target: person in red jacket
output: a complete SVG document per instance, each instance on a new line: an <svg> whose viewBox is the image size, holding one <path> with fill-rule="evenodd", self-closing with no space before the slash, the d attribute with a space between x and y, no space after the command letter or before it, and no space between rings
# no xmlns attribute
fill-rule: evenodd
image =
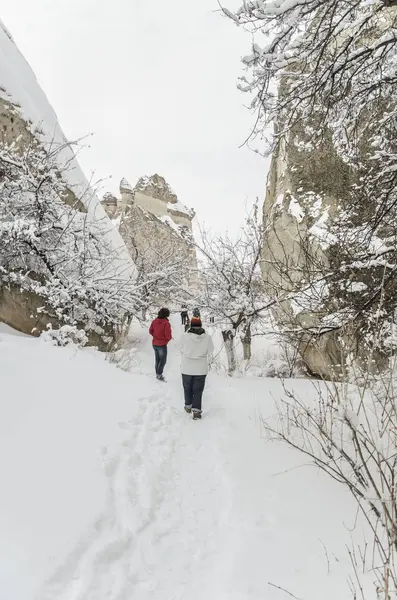
<svg viewBox="0 0 397 600"><path fill-rule="evenodd" d="M168 317L170 316L170 312L168 308L161 308L158 313L158 317L154 319L149 328L149 332L153 339L152 343L155 355L155 370L157 379L164 381L163 371L167 360L167 345L172 338L171 326Z"/></svg>

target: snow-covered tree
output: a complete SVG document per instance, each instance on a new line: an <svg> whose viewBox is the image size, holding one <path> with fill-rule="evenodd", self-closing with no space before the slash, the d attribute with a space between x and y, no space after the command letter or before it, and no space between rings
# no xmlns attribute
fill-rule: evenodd
<svg viewBox="0 0 397 600"><path fill-rule="evenodd" d="M0 282L2 286L10 286L38 296L43 299L42 312L60 324L77 324L110 340L126 325L134 311L134 307L139 298L134 279L114 267L119 258L119 250L112 245L103 232L112 226L104 218L99 219L84 208L84 203L66 185L59 158L64 148L59 146L41 147L34 140L21 151L14 146L0 144Z"/></svg>
<svg viewBox="0 0 397 600"><path fill-rule="evenodd" d="M252 106L257 115L253 134L272 139L267 150L294 149L299 158L294 166L298 180L301 161L310 164L314 152L329 157L332 149L332 160L338 161L339 179L325 191L313 181L303 182L304 191L300 192L299 184L292 192L307 224L301 249L305 256L303 264L293 266L295 273L285 273L287 260L278 260L282 292L286 278L291 274L296 292L301 285L306 311L313 312L312 297L319 319L303 325L309 338L333 335L339 344L347 327L371 351L375 345L384 356L395 346L392 333L395 327L397 289L396 284L397 252L397 3L392 0L360 0L353 2L342 0L280 0L247 0L236 13L224 10L230 18L253 33L254 41L251 54L243 59L248 73L241 80L240 89L253 95ZM320 205L327 195L335 196L338 213L323 221L320 228L313 213L313 193ZM320 178L327 168L325 163L313 166Z"/></svg>
<svg viewBox="0 0 397 600"><path fill-rule="evenodd" d="M231 374L236 369L235 342L236 334L240 333L244 351L244 358L248 360L251 356L251 341L252 329L264 316L271 303L265 295L260 270L261 247L263 230L257 203L247 218L245 224L240 230L239 236L235 239L227 235L213 237L203 231L198 249L202 257L200 268L201 293L200 304L222 324L222 334L228 358L228 369Z"/></svg>
<svg viewBox="0 0 397 600"><path fill-rule="evenodd" d="M274 132L276 140L283 136L287 128L303 118L316 114L319 120L318 136L322 135L325 129L331 125L333 133L341 146L352 143L366 118L371 104L380 100L390 102L389 111L382 126L392 123L396 114L394 104L395 99L397 42L397 2L393 0L359 0L352 2L345 0L279 0L247 0L235 14L225 9L226 14L255 34L251 54L242 59L250 75L241 78L240 88L254 95L252 106L258 112L255 133L264 132L267 126L277 122L283 125ZM286 88L282 94L277 93L275 87L281 84Z"/></svg>

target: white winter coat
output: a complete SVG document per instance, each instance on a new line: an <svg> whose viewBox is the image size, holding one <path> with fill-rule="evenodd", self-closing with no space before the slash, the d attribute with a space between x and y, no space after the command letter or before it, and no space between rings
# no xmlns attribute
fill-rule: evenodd
<svg viewBox="0 0 397 600"><path fill-rule="evenodd" d="M181 353L182 357L181 364L181 373L187 375L206 375L208 372L208 361L213 352L214 348L211 336L206 333L200 335L193 333L186 332L182 335L181 344Z"/></svg>

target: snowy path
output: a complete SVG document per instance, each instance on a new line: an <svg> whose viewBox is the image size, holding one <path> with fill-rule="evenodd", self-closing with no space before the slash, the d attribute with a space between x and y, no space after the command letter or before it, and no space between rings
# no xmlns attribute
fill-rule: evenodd
<svg viewBox="0 0 397 600"><path fill-rule="evenodd" d="M278 380L231 379L211 374L205 394L204 419L197 423L184 413L177 357L171 348L166 385L155 381L151 373L153 358L149 347L141 353L135 375L125 374L96 355L52 348L38 341L13 337L0 337L3 385L16 387L12 366L16 360L26 365L26 378L18 380L19 392L8 407L7 421L0 422L0 468L3 474L3 492L0 499L0 600L283 600L287 595L268 584L281 585L302 600L317 600L320 584L322 600L343 600L351 597L345 582L349 564L341 555L354 514L348 498L335 485L313 470L300 467L302 459L284 446L264 442L259 418L273 411L272 397L283 392ZM296 381L293 388L307 394L308 382ZM51 370L53 385L43 384L43 376ZM56 395L49 393L56 380L63 382ZM16 485L15 472L23 474Z"/></svg>
<svg viewBox="0 0 397 600"><path fill-rule="evenodd" d="M49 583L47 598L102 598L112 597L121 599L130 597L132 591L141 585L137 569L144 555L144 540L154 536L153 528L157 521L156 514L163 501L161 495L166 487L170 469L170 461L176 441L170 426L173 410L154 396L138 400L138 414L132 423L121 423L120 427L127 433L118 455L109 455L104 448L102 455L104 472L108 480L108 497L105 511L99 520L95 522L90 533L84 537Z"/></svg>
<svg viewBox="0 0 397 600"><path fill-rule="evenodd" d="M108 497L105 511L52 577L40 594L42 598L66 600L92 600L100 598L112 598L116 600L160 598L190 599L202 598L205 582L219 579L224 555L223 547L230 508L230 491L218 447L221 431L217 420L208 421L204 436L200 428L202 423L195 423L173 406L171 397L166 394L139 399L138 415L133 421L119 424L127 436L114 456L102 451L104 471L108 480Z"/></svg>

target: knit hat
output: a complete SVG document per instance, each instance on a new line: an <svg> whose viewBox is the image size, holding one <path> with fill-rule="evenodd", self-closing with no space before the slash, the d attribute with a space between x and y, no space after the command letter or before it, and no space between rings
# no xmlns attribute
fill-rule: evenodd
<svg viewBox="0 0 397 600"><path fill-rule="evenodd" d="M190 326L192 327L196 327L198 328L202 327L202 323L200 318L198 317L192 317L190 322Z"/></svg>

